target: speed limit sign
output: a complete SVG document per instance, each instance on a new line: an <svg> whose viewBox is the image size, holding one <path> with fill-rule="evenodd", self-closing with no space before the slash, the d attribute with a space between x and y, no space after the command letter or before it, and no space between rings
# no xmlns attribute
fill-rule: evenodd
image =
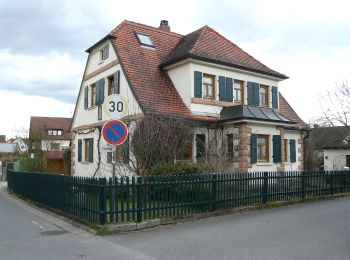
<svg viewBox="0 0 350 260"><path fill-rule="evenodd" d="M116 94L108 96L104 99L103 107L103 111L105 116L110 119L120 119L127 115L128 113L128 104L127 100L123 96Z"/></svg>

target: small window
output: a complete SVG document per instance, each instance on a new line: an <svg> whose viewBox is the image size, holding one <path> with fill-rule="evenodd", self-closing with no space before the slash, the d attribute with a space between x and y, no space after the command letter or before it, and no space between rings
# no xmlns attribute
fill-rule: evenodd
<svg viewBox="0 0 350 260"><path fill-rule="evenodd" d="M117 146L116 148L114 160L116 162L122 162L123 160L121 148L121 146ZM113 152L107 152L107 163L113 163Z"/></svg>
<svg viewBox="0 0 350 260"><path fill-rule="evenodd" d="M92 140L94 139L90 138L86 138L88 139L84 139L84 160L87 162L93 162L93 149L92 144L93 144Z"/></svg>
<svg viewBox="0 0 350 260"><path fill-rule="evenodd" d="M201 162L205 161L206 155L206 147L205 134L196 134L196 156L197 162Z"/></svg>
<svg viewBox="0 0 350 260"><path fill-rule="evenodd" d="M257 158L258 162L269 162L269 136L267 135L257 135Z"/></svg>
<svg viewBox="0 0 350 260"><path fill-rule="evenodd" d="M107 78L108 90L108 96L111 95L115 94L114 93L114 75L112 75Z"/></svg>
<svg viewBox="0 0 350 260"><path fill-rule="evenodd" d="M150 47L154 47L154 46L149 36L145 34L140 33L136 33L137 38L141 45Z"/></svg>
<svg viewBox="0 0 350 260"><path fill-rule="evenodd" d="M109 45L105 45L100 51L100 60L106 60L108 58L109 54Z"/></svg>
<svg viewBox="0 0 350 260"><path fill-rule="evenodd" d="M243 81L235 80L234 83L234 102L239 103L243 103L243 87L244 83Z"/></svg>
<svg viewBox="0 0 350 260"><path fill-rule="evenodd" d="M48 135L53 135L53 132L52 131L54 130L50 129L48 131Z"/></svg>
<svg viewBox="0 0 350 260"><path fill-rule="evenodd" d="M260 85L260 106L264 107L268 107L269 106L268 101L269 98L268 93L268 86Z"/></svg>
<svg viewBox="0 0 350 260"><path fill-rule="evenodd" d="M202 88L203 94L203 98L206 98L215 99L215 75L203 74Z"/></svg>
<svg viewBox="0 0 350 260"><path fill-rule="evenodd" d="M60 150L60 144L58 143L52 142L51 145L50 149L53 150Z"/></svg>
<svg viewBox="0 0 350 260"><path fill-rule="evenodd" d="M92 84L90 87L90 107L95 107L96 105L96 84Z"/></svg>
<svg viewBox="0 0 350 260"><path fill-rule="evenodd" d="M234 143L233 134L227 134L227 158L229 162L233 162L234 156Z"/></svg>

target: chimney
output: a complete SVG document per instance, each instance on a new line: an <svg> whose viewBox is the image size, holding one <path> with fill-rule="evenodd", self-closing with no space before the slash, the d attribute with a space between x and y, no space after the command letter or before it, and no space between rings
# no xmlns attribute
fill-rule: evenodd
<svg viewBox="0 0 350 260"><path fill-rule="evenodd" d="M168 21L166 20L161 20L160 25L158 28L162 30L170 32L170 26L168 25Z"/></svg>

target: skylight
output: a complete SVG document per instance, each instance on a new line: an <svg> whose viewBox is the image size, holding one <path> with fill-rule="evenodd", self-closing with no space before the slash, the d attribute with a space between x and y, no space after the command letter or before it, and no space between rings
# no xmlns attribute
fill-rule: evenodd
<svg viewBox="0 0 350 260"><path fill-rule="evenodd" d="M136 33L136 35L141 45L150 47L154 47L154 46L149 36L145 34L140 33Z"/></svg>

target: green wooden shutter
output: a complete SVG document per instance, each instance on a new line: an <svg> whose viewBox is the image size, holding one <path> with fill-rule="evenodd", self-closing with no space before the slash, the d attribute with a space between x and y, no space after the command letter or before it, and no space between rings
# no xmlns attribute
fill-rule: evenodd
<svg viewBox="0 0 350 260"><path fill-rule="evenodd" d="M99 91L100 87L100 80L99 80L95 83L96 87L96 91L95 98L96 96L95 100L96 98L95 104L98 105L100 104L100 89Z"/></svg>
<svg viewBox="0 0 350 260"><path fill-rule="evenodd" d="M194 97L198 98L202 98L202 73L198 71L195 71L194 74Z"/></svg>
<svg viewBox="0 0 350 260"><path fill-rule="evenodd" d="M130 154L129 156L129 136L124 142L121 147L121 151L124 165L129 163Z"/></svg>
<svg viewBox="0 0 350 260"><path fill-rule="evenodd" d="M258 106L260 105L259 94L259 90L260 86L259 83L254 83L253 92L254 92L253 97L254 95L253 100L254 98L253 105Z"/></svg>
<svg viewBox="0 0 350 260"><path fill-rule="evenodd" d="M280 163L281 161L281 136L279 135L273 135L273 162L276 163Z"/></svg>
<svg viewBox="0 0 350 260"><path fill-rule="evenodd" d="M294 163L295 161L296 163L296 141L293 139L291 139L290 142L290 162Z"/></svg>
<svg viewBox="0 0 350 260"><path fill-rule="evenodd" d="M100 79L100 105L102 105L104 101L104 97L105 85L105 78L101 78L103 79Z"/></svg>
<svg viewBox="0 0 350 260"><path fill-rule="evenodd" d="M222 101L226 101L226 92L225 81L225 77L221 76L219 76L219 100Z"/></svg>
<svg viewBox="0 0 350 260"><path fill-rule="evenodd" d="M254 105L254 83L252 82L247 82L247 92L248 97L247 99L248 101L248 105Z"/></svg>
<svg viewBox="0 0 350 260"><path fill-rule="evenodd" d="M257 163L257 138L256 134L252 133L251 136L251 162L252 164Z"/></svg>
<svg viewBox="0 0 350 260"><path fill-rule="evenodd" d="M226 101L229 102L233 102L233 79L231 78L226 78Z"/></svg>
<svg viewBox="0 0 350 260"><path fill-rule="evenodd" d="M87 109L88 107L88 86L85 86L84 91L84 109Z"/></svg>
<svg viewBox="0 0 350 260"><path fill-rule="evenodd" d="M277 87L273 86L272 86L271 90L272 98L272 108L277 109L278 109L278 98L277 91Z"/></svg>
<svg viewBox="0 0 350 260"><path fill-rule="evenodd" d="M94 139L92 138L90 138L89 141L89 161L92 162L93 162L93 152L94 146L93 148L94 141L93 143Z"/></svg>
<svg viewBox="0 0 350 260"><path fill-rule="evenodd" d="M120 94L120 72L118 69L118 71L114 73L114 93L112 94Z"/></svg>
<svg viewBox="0 0 350 260"><path fill-rule="evenodd" d="M109 56L109 45L105 45L107 46L104 46L103 51L103 60L107 59Z"/></svg>
<svg viewBox="0 0 350 260"><path fill-rule="evenodd" d="M80 139L78 139L78 162L81 162L82 160L82 140Z"/></svg>

